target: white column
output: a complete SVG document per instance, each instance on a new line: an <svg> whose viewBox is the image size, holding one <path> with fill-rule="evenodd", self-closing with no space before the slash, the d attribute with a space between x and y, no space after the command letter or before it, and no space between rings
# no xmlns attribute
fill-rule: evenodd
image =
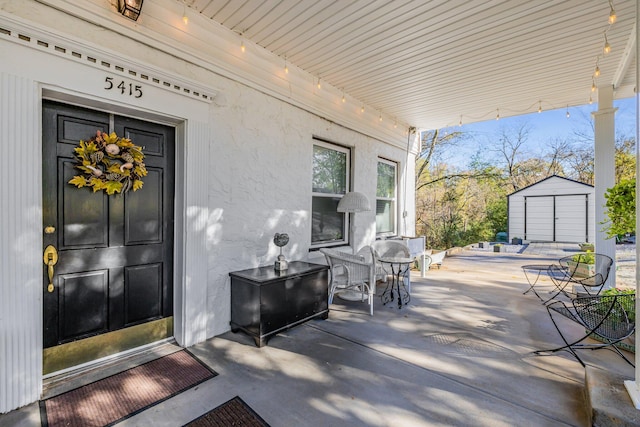
<svg viewBox="0 0 640 427"><path fill-rule="evenodd" d="M613 86L603 86L598 88L598 111L593 113L595 130L595 162L594 166L595 180L595 223L596 229L595 252L610 256L614 261L605 287L615 287L615 271L616 266L615 259L616 243L614 238L608 239L605 232L600 231L606 219L606 200L604 196L607 189L615 186L615 108L613 108Z"/></svg>
<svg viewBox="0 0 640 427"><path fill-rule="evenodd" d="M635 381L624 381L625 386L636 409L640 410L640 371L638 367L640 363L640 341L636 339L635 348ZM640 155L638 151L638 143L640 136L640 95L636 89L636 159L637 165L640 165ZM636 65L636 88L640 79L640 36L636 30L636 53L635 57ZM640 293L640 269L636 268L636 313L640 313L640 300L637 295ZM640 23L640 0L636 0L636 29ZM640 199L638 196L638 187L636 184L636 213L640 212L638 208L638 202ZM636 182L640 181L640 169L636 166ZM640 260L640 247L636 245L636 259ZM640 318L636 315L636 331L639 331ZM640 230L638 227L640 223L639 215L636 215L636 230Z"/></svg>

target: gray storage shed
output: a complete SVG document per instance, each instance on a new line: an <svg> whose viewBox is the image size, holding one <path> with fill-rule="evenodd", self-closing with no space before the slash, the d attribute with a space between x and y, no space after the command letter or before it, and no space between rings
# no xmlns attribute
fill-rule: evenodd
<svg viewBox="0 0 640 427"><path fill-rule="evenodd" d="M594 186L554 175L508 195L508 228L509 240L516 237L533 242L593 242L595 238L595 191Z"/></svg>

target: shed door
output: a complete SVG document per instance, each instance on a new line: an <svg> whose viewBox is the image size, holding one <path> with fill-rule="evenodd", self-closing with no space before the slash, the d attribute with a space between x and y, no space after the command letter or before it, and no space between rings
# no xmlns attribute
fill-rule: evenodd
<svg viewBox="0 0 640 427"><path fill-rule="evenodd" d="M525 197L525 239L532 241L545 242L550 242L554 241L554 196L544 196L542 197Z"/></svg>
<svg viewBox="0 0 640 427"><path fill-rule="evenodd" d="M525 197L525 238L530 241L547 242L564 242L577 243L589 241L588 230L588 195L584 194L577 195L539 196Z"/></svg>
<svg viewBox="0 0 640 427"><path fill-rule="evenodd" d="M569 196L556 196L555 206L556 218L555 225L556 241L561 242L572 242L579 243L588 241L587 228L588 230L587 213L587 195L571 195Z"/></svg>

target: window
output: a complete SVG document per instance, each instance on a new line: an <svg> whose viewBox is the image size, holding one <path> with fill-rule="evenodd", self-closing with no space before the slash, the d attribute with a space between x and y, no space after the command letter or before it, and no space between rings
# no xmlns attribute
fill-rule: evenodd
<svg viewBox="0 0 640 427"><path fill-rule="evenodd" d="M376 234L381 235L396 235L396 214L397 210L396 203L397 164L383 159L379 159L377 167L376 215Z"/></svg>
<svg viewBox="0 0 640 427"><path fill-rule="evenodd" d="M342 196L346 193L349 186L350 153L349 149L315 140L313 148L312 214L312 235L311 242L312 246L327 246L333 244L346 244L347 240L348 217L343 213L337 213L337 206Z"/></svg>

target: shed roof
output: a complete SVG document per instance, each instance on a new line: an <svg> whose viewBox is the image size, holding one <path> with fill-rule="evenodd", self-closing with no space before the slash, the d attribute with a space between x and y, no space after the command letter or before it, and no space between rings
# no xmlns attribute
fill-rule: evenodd
<svg viewBox="0 0 640 427"><path fill-rule="evenodd" d="M573 184L577 184L583 186L585 186L591 189L594 189L594 186L575 180L564 177L557 175L552 175L518 190L512 193L507 195L508 198L520 192L524 191L540 184L546 181L553 179L558 179L566 181Z"/></svg>

